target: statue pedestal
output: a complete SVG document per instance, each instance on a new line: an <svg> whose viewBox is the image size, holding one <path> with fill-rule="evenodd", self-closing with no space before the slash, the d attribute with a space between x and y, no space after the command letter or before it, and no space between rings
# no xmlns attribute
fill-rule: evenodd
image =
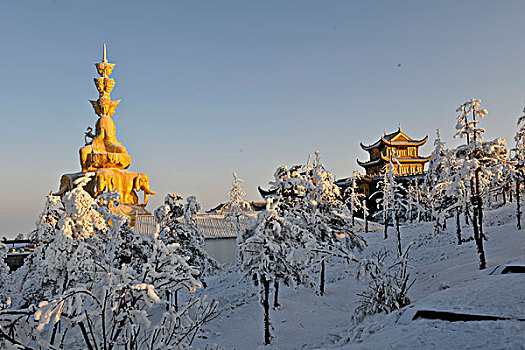
<svg viewBox="0 0 525 350"><path fill-rule="evenodd" d="M126 169L130 166L131 162L131 155L124 153L88 153L86 161L86 166L89 171L100 169Z"/></svg>

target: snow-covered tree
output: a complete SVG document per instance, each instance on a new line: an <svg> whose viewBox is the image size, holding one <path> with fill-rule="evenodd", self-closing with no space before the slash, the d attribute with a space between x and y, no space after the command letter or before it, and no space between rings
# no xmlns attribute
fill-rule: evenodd
<svg viewBox="0 0 525 350"><path fill-rule="evenodd" d="M241 187L241 183L245 180L237 177L237 173L233 172L233 176L232 189L228 192L229 200L225 207L233 211L233 208L237 208L244 211L251 210L250 203L244 200L246 194L245 190Z"/></svg>
<svg viewBox="0 0 525 350"><path fill-rule="evenodd" d="M517 124L517 131L514 139L516 143L512 153L514 153L512 159L514 166L514 171L515 191L516 195L517 215L517 226L521 231L521 216L520 197L521 185L525 179L525 115L521 115L523 116L518 117ZM523 111L525 114L525 107Z"/></svg>
<svg viewBox="0 0 525 350"><path fill-rule="evenodd" d="M318 248L316 249L320 266L320 279L319 294L324 296L325 278L325 262L333 256L341 258L348 262L356 260L353 254L354 250L361 251L366 245L365 241L356 231L352 223L351 216L346 205L342 202L339 188L335 183L333 175L325 169L324 165L321 161L320 153L316 151L314 164L309 173L311 174L311 183L315 184L312 190L307 193L306 197L309 201L308 205L299 216L304 218L303 221L307 228L313 233L317 240Z"/></svg>
<svg viewBox="0 0 525 350"><path fill-rule="evenodd" d="M366 244L363 238L356 233L351 222L351 215L342 198L339 188L335 183L333 175L327 171L321 161L320 153L316 151L316 158L312 165L309 160L305 165L299 165L289 168L285 166L279 167L274 174L274 181L270 182L271 187L269 192L274 200L279 203L277 210L280 216L292 220L315 237L317 243L316 248L312 250L315 255L320 274L319 294L324 295L325 263L328 258L336 256L348 261L354 260L353 251L363 249Z"/></svg>
<svg viewBox="0 0 525 350"><path fill-rule="evenodd" d="M244 238L239 247L242 259L241 269L245 278L251 280L255 277L260 289L260 299L264 309L264 343L269 345L271 341L269 311L270 302L269 297L271 284L278 286L275 282L294 287L301 285L314 285L310 272L312 256L311 251L316 245L315 238L306 230L295 222L295 217L281 217L276 209L278 204L272 205L273 199L268 199L266 210L259 213L257 218L253 225L245 229Z"/></svg>
<svg viewBox="0 0 525 350"><path fill-rule="evenodd" d="M358 189L357 182L359 177L359 173L355 170L352 175L351 180L350 186L346 189L345 194L346 200L350 210L352 221L352 225L355 225L355 211L361 209L366 210L363 206L362 199L364 198L364 194L360 193Z"/></svg>
<svg viewBox="0 0 525 350"><path fill-rule="evenodd" d="M160 229L159 238L166 244L176 244L180 246L181 254L189 258L188 264L199 268L201 274L209 274L217 268L219 264L204 250L205 239L203 234L195 223L195 216L200 209L200 205L197 202L195 196L189 196L184 204L181 202L183 198L175 194L168 194L165 198L165 203L155 211L155 215L160 224Z"/></svg>
<svg viewBox="0 0 525 350"><path fill-rule="evenodd" d="M456 131L455 137L466 138L467 145L481 141L481 134L486 131L479 126L480 121L488 112L487 110L480 107L481 103L481 99L472 99L459 106L456 110L459 114L457 118Z"/></svg>
<svg viewBox="0 0 525 350"><path fill-rule="evenodd" d="M395 156L386 166L383 175L383 180L379 182L382 196L379 198L380 210L377 214L382 216L384 228L384 238L388 239L388 227L390 221L395 226L398 251L399 255L401 255L402 249L401 245L400 220L402 213L407 211L406 196L407 192L402 183L396 181L394 174L394 162L396 161Z"/></svg>
<svg viewBox="0 0 525 350"><path fill-rule="evenodd" d="M167 245L152 235L136 235L127 225L127 219L120 215L114 214L91 198L82 188L90 178L84 178L62 200L54 198L49 199L35 234L47 239L30 256L25 265L13 273L6 290L12 301L10 306L0 311L0 347L37 348L133 349L152 348L180 349L189 346L199 327L214 315L216 308L216 303L193 298L193 291L202 285L196 277L198 269L189 265L177 244ZM166 296L168 291L182 288L188 292L188 299L176 311ZM48 212L56 204L59 220L50 224Z"/></svg>
<svg viewBox="0 0 525 350"><path fill-rule="evenodd" d="M246 194L245 190L241 186L241 184L244 180L237 177L237 173L233 172L233 176L232 189L228 192L229 200L223 208L225 211L224 219L234 224L237 235L237 247L242 243L242 228L251 221L251 217L245 213L251 209L250 203L244 200ZM240 263L240 251L237 249L237 259Z"/></svg>
<svg viewBox="0 0 525 350"><path fill-rule="evenodd" d="M7 265L5 260L7 256L8 249L6 245L0 242L0 310L4 309L10 305L10 299L8 296L8 292L5 287L11 282L8 281L9 277L9 268Z"/></svg>
<svg viewBox="0 0 525 350"><path fill-rule="evenodd" d="M406 201L407 211L407 220L412 223L414 220L421 221L422 212L426 211L421 202L421 194L419 180L415 178L409 182L409 186L407 190L407 197Z"/></svg>
<svg viewBox="0 0 525 350"><path fill-rule="evenodd" d="M37 229L33 232L32 237L42 243L36 248L34 253L28 256L23 266L16 271L14 290L18 290L13 299L13 304L19 307L26 307L37 302L62 293L81 284L87 284L95 281L96 261L99 259L109 238L110 227L105 219L102 211L96 202L83 188L91 177L87 176L77 180L77 187L65 195L61 201L59 197L50 195L47 199L44 210L37 222ZM113 219L115 227L119 227L122 217L114 216Z"/></svg>

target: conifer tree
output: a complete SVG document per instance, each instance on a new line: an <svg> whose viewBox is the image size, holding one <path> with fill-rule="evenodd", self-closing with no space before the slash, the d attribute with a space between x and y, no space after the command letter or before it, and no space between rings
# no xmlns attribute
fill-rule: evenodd
<svg viewBox="0 0 525 350"><path fill-rule="evenodd" d="M360 174L356 171L354 171L351 178L351 182L350 186L346 189L345 193L350 211L352 220L352 225L355 225L355 212L360 209L364 209L363 205L361 201L365 194L359 193L357 183Z"/></svg>
<svg viewBox="0 0 525 350"><path fill-rule="evenodd" d="M521 185L525 179L525 115L518 117L517 124L517 131L514 139L516 143L515 145L513 158L514 170L515 193L516 197L516 211L517 227L520 231L522 227L521 222L521 216L522 216L520 199ZM525 107L523 111L525 114Z"/></svg>
<svg viewBox="0 0 525 350"><path fill-rule="evenodd" d="M201 208L194 196L189 196L184 204L181 202L183 198L175 194L168 194L165 198L165 204L160 207L155 211L155 215L160 223L160 229L159 238L166 244L177 244L180 248L181 254L189 258L188 263L200 269L200 274L205 275L214 271L220 265L204 250L205 240L204 235L195 222L195 216Z"/></svg>
<svg viewBox="0 0 525 350"><path fill-rule="evenodd" d="M273 200L268 198L266 210L259 213L255 222L245 230L244 238L239 247L241 252L243 277L251 281L255 277L260 290L260 300L264 310L264 344L271 344L269 308L270 304L269 297L271 284L278 282L296 287L302 284L310 286L314 284L310 272L312 256L311 250L316 244L315 239L308 231L296 224L293 217L281 217L276 208L279 204L272 204Z"/></svg>

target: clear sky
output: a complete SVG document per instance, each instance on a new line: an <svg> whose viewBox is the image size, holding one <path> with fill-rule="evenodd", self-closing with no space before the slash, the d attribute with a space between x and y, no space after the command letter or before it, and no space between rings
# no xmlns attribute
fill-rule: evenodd
<svg viewBox="0 0 525 350"><path fill-rule="evenodd" d="M0 237L30 232L44 204L46 194L58 189L60 175L80 170L78 150L84 143L84 131L97 120L87 99L98 98L92 79L97 76L93 63L101 60L103 42L108 44L108 60L117 64L112 76L117 81L111 98L122 100L114 117L118 137L132 156L131 170L148 173L155 195L150 201L150 211L159 206L167 192L196 196L206 210L226 200L234 171L243 179L249 200L260 200L256 186L266 186L278 166L305 162L308 154L319 149L327 168L339 178L349 176L357 168L356 159L367 160L367 154L359 148L359 142L372 143L386 130L395 131L400 123L404 131L413 138L431 137L421 154L430 155L436 128L440 128L444 140L451 147L461 142L453 139L456 106L473 97L480 98L489 112L482 125L487 129L486 138L503 137L512 145L516 120L525 104L525 1L269 1L3 1L0 13L1 44L0 59L0 162L1 166Z"/></svg>

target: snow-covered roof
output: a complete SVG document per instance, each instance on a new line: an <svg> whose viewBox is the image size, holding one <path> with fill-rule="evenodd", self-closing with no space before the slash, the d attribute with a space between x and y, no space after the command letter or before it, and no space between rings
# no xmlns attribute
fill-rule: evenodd
<svg viewBox="0 0 525 350"><path fill-rule="evenodd" d="M382 159L380 158L378 158L378 159L365 162L362 162L357 159L356 161L360 166L365 167L381 164Z"/></svg>
<svg viewBox="0 0 525 350"><path fill-rule="evenodd" d="M236 223L225 218L225 215L219 214L197 214L195 218L196 224L199 229L204 234L205 238L230 238L237 236L236 226L235 228ZM251 217L255 218L256 213L250 213L240 218L240 222L241 228L245 226L249 223Z"/></svg>

